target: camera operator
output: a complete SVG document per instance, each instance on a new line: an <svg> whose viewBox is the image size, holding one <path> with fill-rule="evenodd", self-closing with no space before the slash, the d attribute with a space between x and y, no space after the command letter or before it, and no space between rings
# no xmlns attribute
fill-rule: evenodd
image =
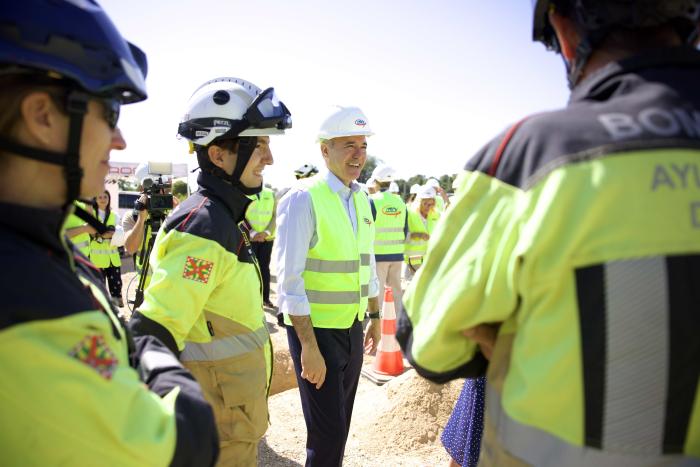
<svg viewBox="0 0 700 467"><path fill-rule="evenodd" d="M152 224L147 227L147 222L150 218L149 211L149 194L144 187L160 177L156 174L149 173L149 163L140 163L135 171L135 175L139 182L139 190L143 193L135 203L134 209L130 215L125 215L122 221L122 226L125 234L124 241L124 248L127 255L137 254L137 268L141 269L140 251L144 241L144 236L147 240L154 231L156 234L161 222L157 222L157 227ZM153 220L161 221L168 215L162 210L155 215ZM169 194L170 188L162 187L157 194L164 195ZM172 208L177 206L178 202L177 197L172 197Z"/></svg>

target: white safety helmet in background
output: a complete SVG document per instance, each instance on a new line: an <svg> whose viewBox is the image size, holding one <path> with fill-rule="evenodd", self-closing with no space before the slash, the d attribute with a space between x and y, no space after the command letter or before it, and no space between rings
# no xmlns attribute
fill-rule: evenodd
<svg viewBox="0 0 700 467"><path fill-rule="evenodd" d="M366 186L370 187L374 187L376 183L377 182L375 178L371 177L366 181Z"/></svg>
<svg viewBox="0 0 700 467"><path fill-rule="evenodd" d="M187 110L178 128L178 134L199 146L206 146L219 137L234 138L238 137L283 134L285 129L292 128L291 113L277 97L272 87L263 91L253 84L242 79L230 77L223 77L207 81L194 92L187 105Z"/></svg>
<svg viewBox="0 0 700 467"><path fill-rule="evenodd" d="M371 136L374 134L365 115L359 107L349 107L335 106L333 110L324 120L320 127L317 137L317 141L329 140L335 138L349 136Z"/></svg>
<svg viewBox="0 0 700 467"><path fill-rule="evenodd" d="M432 187L436 189L440 187L440 184L438 180L434 178L429 178L426 182L426 184L424 185Z"/></svg>
<svg viewBox="0 0 700 467"><path fill-rule="evenodd" d="M393 181L394 177L395 171L392 167L387 164L380 164L375 167L372 173L372 178L379 182L388 182Z"/></svg>
<svg viewBox="0 0 700 467"><path fill-rule="evenodd" d="M389 186L388 191L391 193L399 193L399 187L397 183L392 181Z"/></svg>
<svg viewBox="0 0 700 467"><path fill-rule="evenodd" d="M417 194L419 191L421 187L421 185L419 184L413 184L410 188L409 194Z"/></svg>
<svg viewBox="0 0 700 467"><path fill-rule="evenodd" d="M431 199L435 198L437 194L435 188L426 184L427 185L421 186L416 195L417 200L418 199Z"/></svg>

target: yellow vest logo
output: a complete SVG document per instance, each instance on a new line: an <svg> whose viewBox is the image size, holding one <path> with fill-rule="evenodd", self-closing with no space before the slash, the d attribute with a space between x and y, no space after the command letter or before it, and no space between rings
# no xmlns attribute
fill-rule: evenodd
<svg viewBox="0 0 700 467"><path fill-rule="evenodd" d="M384 206L381 211L384 215L391 216L396 216L401 215L402 211L394 207L388 206Z"/></svg>

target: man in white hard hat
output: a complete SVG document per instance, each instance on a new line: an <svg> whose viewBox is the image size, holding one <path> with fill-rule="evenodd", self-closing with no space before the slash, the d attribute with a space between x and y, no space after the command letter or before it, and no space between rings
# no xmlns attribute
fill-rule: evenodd
<svg viewBox="0 0 700 467"><path fill-rule="evenodd" d="M374 224L368 200L356 181L366 161L367 137L373 135L363 111L355 107L337 107L322 123L318 136L321 152L328 170L291 189L280 202L277 213L278 235L275 251L278 268L278 306L284 315L290 351L295 368L307 431L307 466L341 466L350 425L354 400L363 360L363 347L370 352L376 350L380 336L378 288L373 252ZM371 320L363 343L362 323L367 309Z"/></svg>
<svg viewBox="0 0 700 467"><path fill-rule="evenodd" d="M372 212L375 222L375 232L374 249L377 266L377 274L380 286L379 303L383 307L385 286L391 287L395 303L399 303L402 295L401 282L401 269L404 258L405 240L408 231L407 218L407 208L401 197L389 191L391 184L395 184L394 179L394 169L386 164L380 164L374 170L372 176L377 182L379 189L377 193L370 195L370 201Z"/></svg>
<svg viewBox="0 0 700 467"><path fill-rule="evenodd" d="M429 178L426 182L426 186L434 188L436 192L435 201L435 205L434 209L441 213L442 213L449 204L449 199L445 191L440 184L440 182L435 178Z"/></svg>

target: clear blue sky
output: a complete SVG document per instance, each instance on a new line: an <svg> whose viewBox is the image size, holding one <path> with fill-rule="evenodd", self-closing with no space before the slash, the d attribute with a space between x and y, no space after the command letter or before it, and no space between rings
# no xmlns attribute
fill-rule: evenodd
<svg viewBox="0 0 700 467"><path fill-rule="evenodd" d="M417 174L436 175L458 172L473 153L504 128L530 113L564 106L568 97L563 64L558 56L531 40L531 1L507 0L480 2L459 0L407 1L358 0L351 2L309 0L242 1L238 0L102 0L102 4L124 36L144 49L149 57L148 101L124 107L120 124L129 145L125 151L112 153L112 160L168 160L194 163L194 155L188 156L186 142L176 139L176 129L191 93L204 81L220 76L242 77L263 88L273 86L293 114L294 126L285 136L272 137L275 164L265 170L265 182L279 187L291 184L293 170L306 162L324 166L314 135L330 104L357 105L364 110L376 135L369 139L369 153L396 167L400 179Z"/></svg>

